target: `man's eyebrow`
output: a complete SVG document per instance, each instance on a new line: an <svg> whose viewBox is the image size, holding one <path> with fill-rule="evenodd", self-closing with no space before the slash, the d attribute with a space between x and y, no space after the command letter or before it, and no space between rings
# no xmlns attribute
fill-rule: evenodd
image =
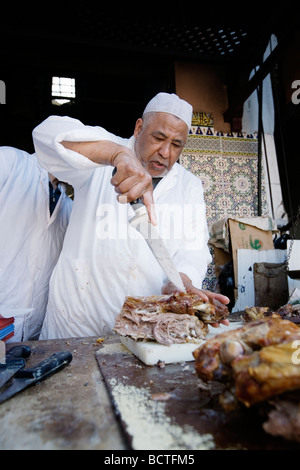
<svg viewBox="0 0 300 470"><path fill-rule="evenodd" d="M169 137L166 135L161 131L154 131L153 134L154 136L159 137L159 136L165 139L166 139ZM180 139L172 139L172 142L176 143L182 146L184 146L185 142Z"/></svg>

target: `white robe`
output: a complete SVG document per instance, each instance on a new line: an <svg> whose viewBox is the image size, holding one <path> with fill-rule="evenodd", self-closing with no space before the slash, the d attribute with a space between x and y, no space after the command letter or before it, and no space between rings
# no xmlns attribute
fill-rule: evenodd
<svg viewBox="0 0 300 470"><path fill-rule="evenodd" d="M63 140L70 141L88 141L111 140L134 149L134 137L127 139L119 138L99 127L89 127L74 119L52 116L37 127L33 133L36 154L41 163L50 172L74 186L75 190L75 197L73 209L62 252L51 278L48 307L40 339L100 335L110 333L126 296L159 295L166 278L143 237L127 223L135 214L130 204L121 204L117 201L114 189L110 182L113 167L96 164L80 154L66 149L59 143ZM211 259L207 244L208 236L203 195L202 182L195 176L176 163L154 190L154 197L159 230L178 270L187 274L196 286L201 288L208 264Z"/></svg>
<svg viewBox="0 0 300 470"><path fill-rule="evenodd" d="M0 306L12 309L34 309L23 318L15 319L15 335L12 340L25 340L38 338L45 315L48 297L49 280L60 253L72 206L72 201L65 193L64 186L59 184L61 195L51 218L49 208L49 183L48 172L40 167L35 156L11 147L0 147Z"/></svg>

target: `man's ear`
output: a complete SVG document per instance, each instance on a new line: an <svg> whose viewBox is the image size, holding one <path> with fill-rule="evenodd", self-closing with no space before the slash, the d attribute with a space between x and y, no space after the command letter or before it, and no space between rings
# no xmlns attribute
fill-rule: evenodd
<svg viewBox="0 0 300 470"><path fill-rule="evenodd" d="M143 120L144 119L140 118L136 121L136 123L134 131L134 137L136 138L139 133L141 132L143 124Z"/></svg>

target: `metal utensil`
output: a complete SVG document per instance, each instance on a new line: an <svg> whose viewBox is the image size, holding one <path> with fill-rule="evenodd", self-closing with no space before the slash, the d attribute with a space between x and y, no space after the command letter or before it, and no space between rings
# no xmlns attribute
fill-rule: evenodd
<svg viewBox="0 0 300 470"><path fill-rule="evenodd" d="M11 384L0 394L0 404L12 397L26 388L40 382L44 380L64 367L70 363L72 359L72 354L67 351L63 351L54 354L40 363L35 367L18 371L13 379Z"/></svg>
<svg viewBox="0 0 300 470"><path fill-rule="evenodd" d="M24 345L21 345L17 346L13 346L6 354L6 361L9 361L13 359L22 358L28 358L31 354L31 348L28 346Z"/></svg>
<svg viewBox="0 0 300 470"><path fill-rule="evenodd" d="M162 269L164 271L168 278L175 286L179 291L186 292L182 279L174 264L166 247L156 228L150 223L147 211L144 205L138 204L131 204L135 211L135 216L129 221L130 225L141 233Z"/></svg>
<svg viewBox="0 0 300 470"><path fill-rule="evenodd" d="M26 363L25 359L29 357L31 353L30 347L24 345L20 346L15 346L10 349L6 354L6 364L0 364L0 388L12 378L17 372L25 367Z"/></svg>
<svg viewBox="0 0 300 470"><path fill-rule="evenodd" d="M135 216L129 221L130 225L141 233L162 269L164 271L168 278L175 286L179 291L186 292L182 279L173 262L163 240L159 235L158 231L150 222L146 207L143 203L142 198L136 200L131 202L130 204L133 208L135 212ZM117 169L113 168L112 176L116 174Z"/></svg>

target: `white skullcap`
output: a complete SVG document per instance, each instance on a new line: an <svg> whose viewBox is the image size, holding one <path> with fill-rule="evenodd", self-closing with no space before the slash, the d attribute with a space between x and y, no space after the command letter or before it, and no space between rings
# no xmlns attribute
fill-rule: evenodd
<svg viewBox="0 0 300 470"><path fill-rule="evenodd" d="M160 92L155 97L150 100L145 109L143 114L151 112L162 112L171 114L179 118L184 121L189 129L191 126L192 116L193 110L192 106L187 102L181 99L175 94L171 94Z"/></svg>

